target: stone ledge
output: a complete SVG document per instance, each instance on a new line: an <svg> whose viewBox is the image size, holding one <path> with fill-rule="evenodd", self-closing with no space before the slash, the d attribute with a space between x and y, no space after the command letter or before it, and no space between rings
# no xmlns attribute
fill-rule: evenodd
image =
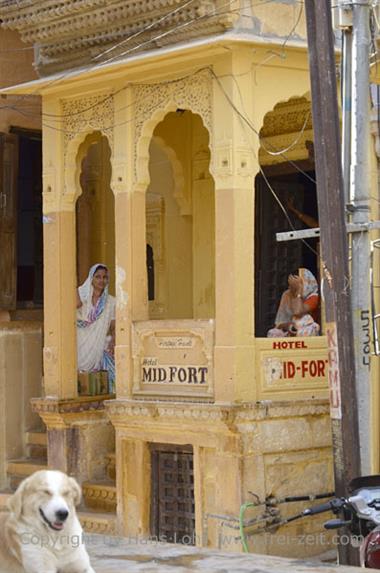
<svg viewBox="0 0 380 573"><path fill-rule="evenodd" d="M114 423L120 423L124 419L148 418L152 420L163 419L200 420L198 421L220 423L230 426L275 418L329 415L329 404L327 400L323 399L308 400L264 401L239 404L221 403L180 402L178 399L174 402L151 400L114 399L106 401L105 406L108 415Z"/></svg>
<svg viewBox="0 0 380 573"><path fill-rule="evenodd" d="M84 482L82 485L82 493L87 507L97 509L101 511L112 512L116 511L117 502L116 487L115 483L103 482Z"/></svg>
<svg viewBox="0 0 380 573"><path fill-rule="evenodd" d="M55 413L60 414L85 412L93 410L104 410L104 401L111 399L114 397L111 393L106 395L92 396L83 396L71 399L43 398L33 398L31 401L33 411L39 414L44 413Z"/></svg>

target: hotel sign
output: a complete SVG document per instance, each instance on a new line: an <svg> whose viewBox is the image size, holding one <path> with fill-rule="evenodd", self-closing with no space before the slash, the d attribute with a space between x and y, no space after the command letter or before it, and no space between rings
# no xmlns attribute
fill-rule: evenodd
<svg viewBox="0 0 380 573"><path fill-rule="evenodd" d="M213 321L205 320L174 320L156 321L137 322L133 326L133 346L134 380L133 388L135 394L155 394L205 396L213 393L213 360L214 326Z"/></svg>
<svg viewBox="0 0 380 573"><path fill-rule="evenodd" d="M283 399L293 397L327 398L327 380L329 369L329 364L326 339L323 335L319 337L279 339L270 338L264 339L257 339L256 370L259 374L259 399Z"/></svg>

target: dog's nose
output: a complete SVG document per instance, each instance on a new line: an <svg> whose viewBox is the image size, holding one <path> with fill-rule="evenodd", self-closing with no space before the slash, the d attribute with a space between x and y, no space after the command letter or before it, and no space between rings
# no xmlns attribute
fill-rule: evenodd
<svg viewBox="0 0 380 573"><path fill-rule="evenodd" d="M69 512L67 511L69 510L63 509L56 511L56 516L58 520L62 522L66 520L68 516Z"/></svg>

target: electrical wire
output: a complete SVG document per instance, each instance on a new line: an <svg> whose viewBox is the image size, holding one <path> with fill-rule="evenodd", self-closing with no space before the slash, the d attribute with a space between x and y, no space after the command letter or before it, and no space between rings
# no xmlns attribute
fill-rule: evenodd
<svg viewBox="0 0 380 573"><path fill-rule="evenodd" d="M191 19L148 40L100 63L89 67L81 72L96 68L99 65L103 65L120 58L150 43L157 41L170 34L190 25L199 20L220 16L223 12L213 11ZM284 150L270 151L263 143L263 139L248 119L236 107L225 91L221 83L213 70L209 68L234 110L245 123L260 139L261 145L265 151L271 155L283 155L297 143L306 127L310 115L310 111L305 120L304 125L294 142ZM194 2L194 0L188 0L181 5L177 7L163 16L157 21L148 25L143 29L128 37L93 57L93 60L98 60L107 54L161 23L161 22L182 10ZM92 109L105 103L109 98L113 97L128 87L124 86L91 106L66 115L62 114L42 114L49 118L57 117L61 120L69 115L83 114ZM267 185L285 216L291 228L295 230L294 226L279 198L270 184L266 175L260 165L260 171ZM296 21L282 46L284 48L299 24L303 11L303 3L301 2L300 10ZM25 116L28 115L26 111L12 106L0 106L0 109L13 109ZM61 80L73 72L68 72L62 76L54 79L54 83ZM60 131L65 131L60 128L43 124L46 127ZM306 241L302 240L315 254L317 253ZM308 178L315 182L306 172L299 170ZM236 11L240 11L240 8L233 10L229 10L224 13L230 13ZM268 0L269 4L276 0ZM173 82L180 80L177 77ZM224 5L230 5L229 1ZM129 105L134 105L134 102Z"/></svg>
<svg viewBox="0 0 380 573"><path fill-rule="evenodd" d="M277 194L271 185L265 173L260 164L256 154L253 148L251 146L251 150L255 157L259 166L259 170L267 186L284 215L289 224L290 228L294 231L296 230L284 206L279 198ZM247 125L259 138L259 132L252 125L248 118L244 115L239 110L231 99L229 95L224 88L218 77L211 68L211 72L218 84L228 102L243 123L243 125ZM303 239L300 239L303 244L314 254L318 256L317 252L308 242Z"/></svg>
<svg viewBox="0 0 380 573"><path fill-rule="evenodd" d="M196 0L187 0L186 2L169 13L163 16L158 20L151 23L144 29L144 33L153 27L157 26L166 19L170 16L175 14L188 6ZM130 41L139 35L141 35L142 31L137 31L137 32L119 42L106 50L101 54L96 55L92 59L96 61L103 56L116 49L127 42ZM106 60L106 62L102 61L102 64L106 63L110 60Z"/></svg>
<svg viewBox="0 0 380 573"><path fill-rule="evenodd" d="M143 42L120 54L114 56L105 62L101 62L86 66L80 69L81 74L90 71L104 65L105 63L117 60L133 51L137 50L147 44L155 42L162 37L162 33ZM237 9L215 12L214 10L196 17L189 21L168 30L164 34L166 35L177 31L181 28L197 21L235 12L240 12L240 8L235 8ZM56 83L64 80L72 75L76 75L80 71L76 69L65 72L45 85L49 88ZM251 7L258 5L275 2L277 0L267 0L264 2L250 2ZM132 36L135 37L139 34L143 34L152 25L148 25L137 33ZM174 13L178 11L178 7L162 17L162 19L167 18ZM97 58L101 57L111 49L108 48L93 58ZM25 95L18 98L20 100L37 94L37 87L35 93ZM229 0L222 5L222 7L231 5ZM184 5L183 3L182 8L188 4L195 0L189 0ZM129 41L133 37L129 37L124 40L125 42ZM5 108L5 106L0 106L0 110ZM289 34L285 41L286 43L289 38ZM96 105L100 105L99 101Z"/></svg>

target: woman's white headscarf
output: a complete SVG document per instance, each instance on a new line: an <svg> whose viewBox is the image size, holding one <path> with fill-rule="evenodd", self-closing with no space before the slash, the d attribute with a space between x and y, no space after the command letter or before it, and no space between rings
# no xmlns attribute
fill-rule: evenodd
<svg viewBox="0 0 380 573"><path fill-rule="evenodd" d="M97 263L90 268L88 276L84 283L78 287L79 295L84 307L83 310L82 317L84 313L85 319L77 320L77 325L80 327L86 327L96 320L103 311L108 295L108 285L105 287L101 296L96 303L95 308L92 304L93 286L92 282L94 275L98 268L104 268L108 272L108 267L102 263Z"/></svg>

